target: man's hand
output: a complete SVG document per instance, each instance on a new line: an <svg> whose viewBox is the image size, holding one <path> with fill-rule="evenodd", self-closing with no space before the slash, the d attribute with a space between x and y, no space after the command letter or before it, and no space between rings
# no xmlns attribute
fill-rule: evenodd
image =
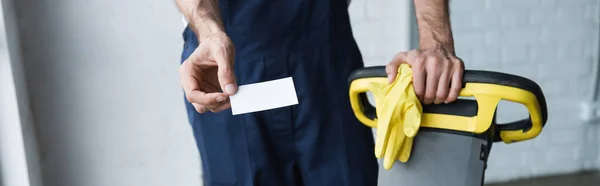
<svg viewBox="0 0 600 186"><path fill-rule="evenodd" d="M192 54L184 61L180 67L180 82L186 94L187 100L192 103L195 108L199 113L203 113L209 110L213 112L218 112L230 108L230 105L228 97L236 93L237 88L233 65L234 53L234 46L232 42L225 33L218 7L218 0L176 0L178 7L185 16L198 39L200 44Z"/></svg>
<svg viewBox="0 0 600 186"><path fill-rule="evenodd" d="M434 104L447 103L454 101L458 98L462 85L462 77L464 69L464 65L461 59L457 58L454 54L442 49L436 49L434 50L414 50L407 52L400 52L395 57L386 67L386 71L388 75L388 82L393 82L397 75L400 64L405 63L409 64L412 68L413 72L413 85L415 92L421 101L425 104L436 103Z"/></svg>
<svg viewBox="0 0 600 186"><path fill-rule="evenodd" d="M449 8L448 0L414 0L416 15L419 31L419 49L400 53L389 63L386 69L390 82L396 78L397 70L401 63L407 63L413 68L413 85L415 92L424 104L432 104L449 103L457 99L462 88L462 78L464 67L463 61L455 56L453 39L449 17Z"/></svg>
<svg viewBox="0 0 600 186"><path fill-rule="evenodd" d="M233 67L234 47L232 43L226 35L210 35L203 39L201 43L197 48L180 67L180 82L186 94L187 100L192 103L195 108L199 113L203 113L209 110L213 112L218 112L230 108L228 96L235 94L237 88L235 78Z"/></svg>

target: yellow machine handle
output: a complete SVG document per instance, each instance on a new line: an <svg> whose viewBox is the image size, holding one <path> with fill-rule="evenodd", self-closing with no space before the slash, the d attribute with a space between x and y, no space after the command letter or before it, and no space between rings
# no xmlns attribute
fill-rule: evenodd
<svg viewBox="0 0 600 186"><path fill-rule="evenodd" d="M517 142L534 138L540 133L547 120L547 107L545 98L541 89L536 83L526 78L514 75L497 72L470 70L465 70L463 78L463 88L460 93L460 97L474 97L477 102L477 115L472 117L446 114L425 111L422 116L422 120L421 127L436 128L468 132L478 134L488 131L490 127L494 127L496 137L495 141L503 141L507 143ZM367 94L374 83L387 84L388 82L384 66L377 66L358 69L351 74L349 78L350 90L350 99L353 110L357 118L364 124L371 127L376 128L376 108L371 105L367 99ZM492 125L495 121L495 117L497 106L500 100L506 100L522 104L529 110L529 117L509 123ZM457 103L450 103L444 106L446 110L449 107L456 107L450 109L461 109L461 104ZM437 105L426 105L431 110L436 110ZM379 98L374 97L376 103Z"/></svg>

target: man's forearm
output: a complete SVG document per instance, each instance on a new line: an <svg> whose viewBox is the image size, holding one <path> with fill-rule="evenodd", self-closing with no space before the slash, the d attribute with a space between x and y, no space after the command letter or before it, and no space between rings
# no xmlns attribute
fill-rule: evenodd
<svg viewBox="0 0 600 186"><path fill-rule="evenodd" d="M176 0L177 5L181 11L200 40L210 35L219 34L224 34L224 29L219 10L218 4L218 0Z"/></svg>
<svg viewBox="0 0 600 186"><path fill-rule="evenodd" d="M454 53L454 45L449 16L449 0L414 0L419 31L419 37L420 41L419 44L421 49L434 49L442 47L452 53Z"/></svg>

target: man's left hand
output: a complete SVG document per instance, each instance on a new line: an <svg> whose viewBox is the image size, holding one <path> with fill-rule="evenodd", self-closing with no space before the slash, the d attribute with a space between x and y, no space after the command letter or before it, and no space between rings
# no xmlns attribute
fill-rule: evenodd
<svg viewBox="0 0 600 186"><path fill-rule="evenodd" d="M453 102L457 99L462 88L462 78L464 70L464 64L462 60L455 56L454 52L441 48L436 49L418 49L407 52L399 52L394 58L386 67L389 83L393 82L397 75L400 64L405 63L409 64L412 68L413 72L413 86L416 94L424 104L437 104Z"/></svg>

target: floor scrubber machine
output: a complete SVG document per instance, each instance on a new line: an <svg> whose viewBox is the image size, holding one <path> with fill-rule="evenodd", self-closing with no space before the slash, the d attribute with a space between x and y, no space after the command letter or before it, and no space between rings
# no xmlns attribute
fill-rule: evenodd
<svg viewBox="0 0 600 186"><path fill-rule="evenodd" d="M432 104L422 106L421 125L417 135L415 136L409 160L403 163L395 163L393 169L389 170L393 175L389 176L390 182L397 182L393 185L414 186L476 186L483 185L487 160L493 143L497 142L512 143L531 139L536 137L541 131L547 120L547 106L542 90L536 83L526 78L504 73L487 71L465 70L463 78L463 88L457 101L451 103L438 105ZM367 92L371 91L366 84L371 83L388 83L385 67L381 66L360 68L349 76L351 103L356 117L364 124L376 128L373 124L377 117L376 108L368 101ZM496 114L498 103L502 100L523 104L529 110L529 117L504 124L496 123ZM375 102L384 101L374 97Z"/></svg>

